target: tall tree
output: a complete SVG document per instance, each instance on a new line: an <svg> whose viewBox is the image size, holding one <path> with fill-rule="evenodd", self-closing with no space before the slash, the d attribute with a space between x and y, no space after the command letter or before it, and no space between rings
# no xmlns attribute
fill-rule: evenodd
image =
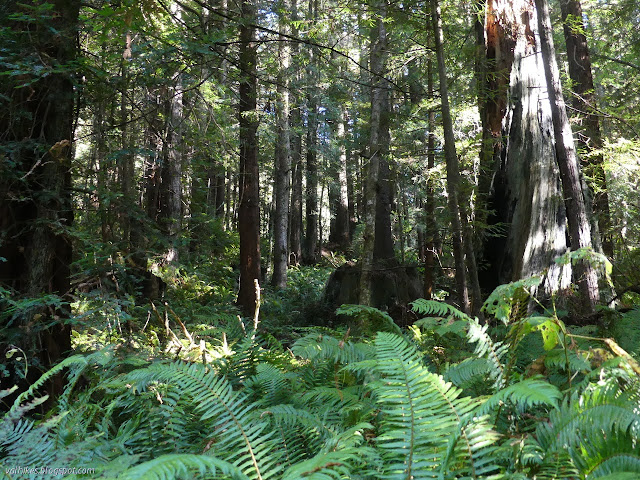
<svg viewBox="0 0 640 480"><path fill-rule="evenodd" d="M438 227L436 223L435 206L435 180L431 172L432 172L435 166L435 108L430 108L428 112L427 163L427 167L429 171L429 176L427 182L427 188L425 206L426 227L425 230L425 251L424 260L425 266L424 287L425 289L424 294L426 299L431 299L435 283L434 275L436 252L439 243L438 234ZM430 100L434 98L433 77L433 61L429 59L427 65L427 93Z"/></svg>
<svg viewBox="0 0 640 480"><path fill-rule="evenodd" d="M166 117L166 129L163 148L162 188L160 194L161 212L163 223L162 227L169 240L169 246L165 255L165 262L170 263L177 263L179 254L178 246L179 236L182 229L182 203L183 199L182 188L183 158L184 146L182 137L183 129L183 117L184 113L183 98L182 72L179 68L172 78L174 84L166 90L167 99L165 99ZM174 19L179 25L182 21L182 10L178 4L173 4L171 8Z"/></svg>
<svg viewBox="0 0 640 480"><path fill-rule="evenodd" d="M306 229L303 259L305 264L313 264L317 261L319 236L318 225L319 214L318 193L318 173L317 150L318 120L318 100L317 96L318 68L316 47L312 46L308 49L310 58L307 70L307 85L308 89L307 102L307 124L306 147L306 188L305 207ZM309 17L313 23L318 20L318 0L309 0L308 5Z"/></svg>
<svg viewBox="0 0 640 480"><path fill-rule="evenodd" d="M488 266L482 274L484 288L489 290L500 284L535 275L544 275L542 289L548 294L559 289L568 287L570 282L570 266L557 265L553 260L566 252L566 213L555 155L553 128L542 59L537 39L538 26L533 0L514 0L505 3L489 0L486 5L485 21L486 69L484 97L480 99L485 102L483 123L488 131L488 151L494 165L488 207L493 212L488 219L489 224L507 225L502 235L488 239L484 251L484 259Z"/></svg>
<svg viewBox="0 0 640 480"><path fill-rule="evenodd" d="M378 193L381 186L381 167L384 162L383 158L388 147L388 114L389 92L385 78L387 52L387 32L385 23L387 10L387 0L379 0L372 5L373 17L373 24L371 30L370 57L371 83L371 100L369 150L368 161L363 198L363 219L364 225L360 283L359 302L363 305L372 305L372 283L374 264L376 257L376 252L381 240L377 240L379 232L383 232L385 225L378 226L379 213L381 209L378 205L379 199Z"/></svg>
<svg viewBox="0 0 640 480"><path fill-rule="evenodd" d="M556 158L559 168L567 214L567 220L571 249L590 247L592 243L589 218L590 214L583 193L578 162L574 145L572 132L568 120L555 53L550 19L546 0L535 0L538 17L538 22L540 37L540 43L552 117L555 145ZM593 314L599 298L598 281L596 269L587 260L582 260L577 263L575 268L576 278L584 304L585 311Z"/></svg>
<svg viewBox="0 0 640 480"><path fill-rule="evenodd" d="M38 356L43 369L48 369L71 350L68 300L72 246L68 230L73 220L71 196L71 159L74 136L75 102L74 80L80 0L53 0L47 3L39 1L28 4L5 2L0 7L0 24L6 37L5 60L18 67L26 59L32 63L28 71L5 77L0 86L0 103L3 113L0 117L0 154L2 158L0 175L0 285L15 294L17 298L47 296L45 302L30 302L28 307L16 314L11 324L22 334L14 339L24 351ZM62 380L60 376L49 388L53 394L62 392ZM0 319L9 320L5 315L0 314ZM0 312L8 310L0 304Z"/></svg>
<svg viewBox="0 0 640 480"><path fill-rule="evenodd" d="M453 248L455 267L455 276L458 296L461 308L466 312L470 312L466 270L460 213L460 196L459 192L460 178L458 158L456 152L455 141L448 97L447 77L444 58L442 24L439 4L437 0L431 0L431 10L438 68L443 126L444 130L444 148L447 176L447 196L453 241Z"/></svg>
<svg viewBox="0 0 640 480"><path fill-rule="evenodd" d="M302 145L302 127L300 101L300 96L294 93L293 98L294 105L292 109L290 122L291 130L290 134L292 171L291 175L292 187L291 195L289 240L290 244L290 263L297 265L302 260L303 198L303 178ZM297 26L298 19L298 0L291 0L292 36L298 37L299 33ZM299 42L293 42L291 54L293 61L297 62L300 50ZM299 68L294 68L293 80L295 87L299 86L301 77Z"/></svg>
<svg viewBox="0 0 640 480"><path fill-rule="evenodd" d="M272 282L273 285L282 288L286 287L287 278L288 254L288 239L289 216L291 181L291 156L289 118L290 113L289 100L289 84L288 80L290 57L289 46L285 36L287 32L286 20L284 16L288 9L287 0L281 0L278 10L280 17L279 26L281 33L278 46L279 72L277 86L276 113L276 129L277 127L275 178L274 258Z"/></svg>
<svg viewBox="0 0 640 480"><path fill-rule="evenodd" d="M330 193L332 217L330 229L329 241L336 244L341 251L345 252L349 244L348 180L347 173L347 155L345 127L346 123L346 110L342 107L338 109L338 117L335 122L337 127L335 132L338 152L334 160L335 170L337 170L336 181L331 182L329 186Z"/></svg>
<svg viewBox="0 0 640 480"><path fill-rule="evenodd" d="M258 299L255 284L260 278L260 217L259 176L257 132L258 127L257 106L257 46L255 40L255 24L257 8L253 0L241 0L240 5L241 20L239 24L239 63L240 75L238 112L239 116L239 141L240 145L239 190L238 229L240 237L240 286L237 302L243 313L248 316L253 314L256 308Z"/></svg>
<svg viewBox="0 0 640 480"><path fill-rule="evenodd" d="M594 193L593 202L593 209L601 238L602 248L606 256L613 257L613 242L611 233L609 201L602 149L603 143L600 127L599 115L596 109L596 100L591 61L587 40L584 32L583 15L580 0L561 0L560 3L564 33L566 44L568 70L573 94L571 100L577 127L577 145L588 167L590 180L589 185Z"/></svg>

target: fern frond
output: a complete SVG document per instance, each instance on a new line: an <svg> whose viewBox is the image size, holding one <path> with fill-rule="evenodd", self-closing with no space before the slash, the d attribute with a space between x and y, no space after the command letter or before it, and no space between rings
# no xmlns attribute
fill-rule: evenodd
<svg viewBox="0 0 640 480"><path fill-rule="evenodd" d="M238 467L222 460L212 457L204 455L188 454L167 454L140 464L128 470L118 478L125 480L173 480L179 478L193 478L195 471L202 476L207 475L225 475L219 478L245 480L250 479L246 475L242 473Z"/></svg>
<svg viewBox="0 0 640 480"><path fill-rule="evenodd" d="M377 441L384 460L384 479L428 478L437 478L439 468L451 434L455 431L462 418L476 406L473 400L466 398L459 399L460 390L445 382L440 376L430 373L421 363L419 354L415 347L401 337L386 333L379 333L376 339L377 368L382 376L382 380L374 384L378 404L382 412L380 431Z"/></svg>
<svg viewBox="0 0 640 480"><path fill-rule="evenodd" d="M470 383L475 379L485 380L484 379L490 372L490 366L486 358L469 358L457 364L450 365L444 374L445 380L453 383L457 386L461 388Z"/></svg>
<svg viewBox="0 0 640 480"><path fill-rule="evenodd" d="M336 315L341 315L358 318L366 318L368 322L374 326L379 331L387 331L399 334L403 333L400 328L389 314L374 307L362 305L345 304L340 306L336 311Z"/></svg>
<svg viewBox="0 0 640 480"><path fill-rule="evenodd" d="M249 378L245 383L245 391L248 396L255 400L261 399L262 405L269 406L288 402L291 395L291 384L289 376L284 372L275 366L265 363L259 363L256 367L256 374Z"/></svg>
<svg viewBox="0 0 640 480"><path fill-rule="evenodd" d="M493 426L489 421L489 416L479 417L468 415L459 424L457 429L452 433L446 453L443 457L441 469L442 472L450 472L456 478L468 478L479 479L498 473L500 469L500 463L506 461L501 454L502 447L497 443L501 436L493 430Z"/></svg>
<svg viewBox="0 0 640 480"><path fill-rule="evenodd" d="M467 335L470 343L477 343L474 352L480 358L486 358L490 367L489 374L494 381L494 388L497 390L504 385L505 369L502 359L508 350L508 346L500 342L494 342L487 332L488 324L482 325L475 319L469 322L469 327Z"/></svg>
<svg viewBox="0 0 640 480"><path fill-rule="evenodd" d="M618 472L640 472L640 459L637 448L640 437L640 382L636 379L623 387L614 378L588 386L581 393L577 392L567 398L559 408L550 413L549 422L539 425L536 433L541 446L549 453L564 451L568 452L581 473L589 478L596 478L600 475L609 475Z"/></svg>
<svg viewBox="0 0 640 480"><path fill-rule="evenodd" d="M477 415L484 415L493 412L506 403L509 402L522 409L527 409L533 406L545 405L556 408L563 395L559 389L541 378L530 378L517 383L513 384L500 390L485 401L477 411Z"/></svg>
<svg viewBox="0 0 640 480"><path fill-rule="evenodd" d="M357 473L362 473L362 469L370 469L372 463L370 458L375 456L373 449L364 447L362 448L355 448L353 447L340 450L321 453L310 459L299 463L286 470L281 480L322 480L353 479Z"/></svg>
<svg viewBox="0 0 640 480"><path fill-rule="evenodd" d="M571 399L567 399L560 408L551 412L549 423L540 425L537 432L541 445L546 448L552 450L575 447L591 434L597 437L604 435L616 435L620 432L632 431L637 438L640 432L640 390L637 383L623 390L615 382L608 382L604 385L593 385L589 387L579 396L574 395Z"/></svg>
<svg viewBox="0 0 640 480"><path fill-rule="evenodd" d="M560 451L556 452L549 452L545 455L543 463L534 470L536 479L545 480L572 479L578 478L579 474L578 470L574 464L570 455L565 451Z"/></svg>
<svg viewBox="0 0 640 480"><path fill-rule="evenodd" d="M68 367L75 365L80 365L84 367L88 364L87 358L83 355L75 355L65 359L55 366L46 372L27 389L26 391L21 393L16 399L9 412L14 411L19 408L22 402L28 398L33 396L37 389L44 385L47 381Z"/></svg>
<svg viewBox="0 0 640 480"><path fill-rule="evenodd" d="M472 320L469 316L452 306L444 302L434 300L418 299L411 303L413 311L421 315L429 316L444 317L452 316L460 320Z"/></svg>
<svg viewBox="0 0 640 480"><path fill-rule="evenodd" d="M341 339L327 335L309 334L297 340L291 348L292 351L295 355L314 362L325 361L331 361L332 363L345 364L358 362L369 358L373 358L374 350L372 346L368 344Z"/></svg>
<svg viewBox="0 0 640 480"><path fill-rule="evenodd" d="M619 474L624 472L628 473L633 472L640 478L640 451L638 448L637 439L629 432L624 432L607 438L601 437L597 438L593 438L587 443L581 446L583 453L578 457L574 458L574 462L581 472L584 472L588 478L599 478L606 475Z"/></svg>
<svg viewBox="0 0 640 480"><path fill-rule="evenodd" d="M130 379L134 381L140 376L145 382L149 374L153 375L157 380L183 390L200 417L200 422L204 422L210 430L213 437L210 441L212 451L220 458L238 466L248 477L263 480L272 477L278 470L279 451L272 443L273 432L266 432L267 423L257 417L256 404L248 402L244 394L233 391L231 385L224 377L220 377L203 365L195 364L174 363L169 365L157 363L150 366L142 372L131 372Z"/></svg>

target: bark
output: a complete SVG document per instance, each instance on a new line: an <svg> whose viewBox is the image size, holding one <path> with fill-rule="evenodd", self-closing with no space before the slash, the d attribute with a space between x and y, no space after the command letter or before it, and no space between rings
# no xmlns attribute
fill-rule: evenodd
<svg viewBox="0 0 640 480"><path fill-rule="evenodd" d="M290 239L290 264L294 265L298 265L302 258L302 245L303 211L302 207L303 179L302 148L302 140L299 133L294 132L291 139L292 163L292 183L291 206ZM300 125L300 121L299 108L295 108L294 115L292 115L292 125Z"/></svg>
<svg viewBox="0 0 640 480"><path fill-rule="evenodd" d="M288 81L290 57L289 48L284 36L281 35L278 46L279 68L279 75L277 89L276 111L277 133L275 179L274 253L273 266L272 285L282 288L286 288L288 259L288 238L289 216L291 181L291 169L289 115L290 114ZM281 12L287 11L286 0L282 0L280 7ZM280 18L280 30L286 32L285 20Z"/></svg>
<svg viewBox="0 0 640 480"><path fill-rule="evenodd" d="M387 7L386 0L382 0L377 3L376 8L377 17L371 31L370 58L370 68L372 77L369 152L363 199L363 219L364 224L359 301L363 305L372 305L372 280L377 248L381 248L380 242L376 240L379 232L383 232L385 225L378 226L377 221L382 218L381 211L385 206L379 207L378 203L380 199L379 190L386 171L381 174L381 169L385 168L383 158L388 147L388 126L386 122L388 118L388 90L384 77L386 65L387 49L387 34L384 20Z"/></svg>
<svg viewBox="0 0 640 480"><path fill-rule="evenodd" d="M566 252L566 216L555 153L551 113L547 97L542 58L537 47L537 21L532 0L515 0L509 3L490 0L487 4L485 20L485 35L488 73L487 77L485 123L492 137L491 151L495 167L489 201L489 208L492 212L488 219L490 225L500 224L506 226L503 235L485 239L484 259L489 267L482 272L483 287L490 290L501 284L536 275L544 275L541 290L546 294L569 287L571 273L570 266L557 265L553 260Z"/></svg>
<svg viewBox="0 0 640 480"><path fill-rule="evenodd" d="M444 147L447 175L447 181L448 207L452 225L453 248L455 267L455 277L458 297L461 309L466 313L470 312L462 232L459 205L459 189L460 179L458 159L455 147L455 141L448 97L446 69L444 61L442 25L440 15L440 8L437 0L431 0L431 9L439 78L443 127L444 131Z"/></svg>
<svg viewBox="0 0 640 480"><path fill-rule="evenodd" d="M332 211L332 220L329 241L337 245L342 252L346 252L350 244L349 227L348 181L347 168L347 155L345 129L346 121L346 111L342 108L340 112L340 117L337 121L336 139L338 143L339 153L337 157L336 169L337 182L330 182L330 189L333 199L331 203Z"/></svg>
<svg viewBox="0 0 640 480"><path fill-rule="evenodd" d="M3 157L0 167L0 258L0 286L12 290L15 299L55 295L61 298L60 306L36 304L20 312L13 319L12 328L23 333L15 341L29 356L37 355L42 369L48 369L69 353L71 348L69 318L70 265L72 254L71 238L68 231L73 219L71 196L71 158L75 112L74 73L71 66L76 57L77 36L80 2L76 0L53 0L49 18L29 17L43 2L37 2L26 7L16 2L10 4L4 13L15 13L21 19L0 18L0 23L15 40L2 54L9 56L16 55L16 62L28 59L49 75L37 77L25 73L19 77L6 77L0 85L4 113L0 117L0 147ZM52 398L63 390L63 377L59 374L47 387ZM32 368L28 382L41 375L38 368ZM8 319L0 313L0 319Z"/></svg>
<svg viewBox="0 0 640 480"><path fill-rule="evenodd" d="M425 265L424 288L424 294L426 299L431 299L434 287L435 261L436 257L439 253L439 245L437 220L435 214L435 179L432 174L435 164L435 111L432 107L428 113L427 161L428 175L425 208L426 225L425 232L425 248L424 261ZM427 68L427 83L428 95L430 99L434 98L433 81L433 73L432 60L429 58Z"/></svg>
<svg viewBox="0 0 640 480"><path fill-rule="evenodd" d="M561 87L547 4L546 0L535 0L540 34L540 43L547 86L551 108L553 128L555 140L555 151L561 179L564 198L566 208L570 245L573 250L592 246L589 216L581 185L580 174L572 133L567 116L565 103ZM594 313L596 305L599 299L598 280L595 268L587 261L582 260L577 263L575 267L576 278L582 298L585 313Z"/></svg>
<svg viewBox="0 0 640 480"><path fill-rule="evenodd" d="M160 225L170 244L164 256L164 261L169 264L176 264L180 258L177 246L178 237L180 233L182 224L182 161L181 138L182 115L183 111L182 104L181 82L177 77L174 89L167 90L166 107L167 120L163 148L163 165L161 170L160 207Z"/></svg>
<svg viewBox="0 0 640 480"><path fill-rule="evenodd" d="M124 51L121 63L122 81L120 103L121 143L121 148L117 158L118 174L122 196L119 206L118 216L120 225L122 229L122 237L124 241L124 250L129 252L132 246L131 242L132 226L130 211L131 206L135 204L135 200L132 195L133 191L134 171L133 158L130 152L130 133L128 127L128 91L129 87L128 76L128 63L131 57L132 35L128 30L125 34Z"/></svg>
<svg viewBox="0 0 640 480"><path fill-rule="evenodd" d="M561 0L560 4L567 51L567 61L573 94L571 102L576 113L574 114L578 148L584 156L583 160L589 171L589 186L593 194L593 212L597 220L597 226L601 237L602 249L607 256L613 258L613 242L611 234L610 211L604 162L602 151L603 144L598 115L595 110L596 100L589 50L586 37L583 33L584 29L581 4L579 0ZM592 231L595 237L595 226L592 222Z"/></svg>
<svg viewBox="0 0 640 480"><path fill-rule="evenodd" d="M303 201L303 171L304 167L302 161L302 126L299 96L294 93L292 98L295 104L291 110L290 127L292 174L292 184L290 214L289 243L290 256L289 263L293 265L298 265L302 258ZM299 44L295 41L291 47L294 66L294 92L299 85L301 78L296 60L299 52ZM297 0L291 0L291 16L295 23L298 19ZM292 36L297 37L299 32L294 22L292 28Z"/></svg>
<svg viewBox="0 0 640 480"><path fill-rule="evenodd" d="M319 214L318 195L317 133L318 127L317 96L317 65L315 48L311 46L309 65L307 76L309 91L307 100L308 104L308 117L306 151L306 202L305 206L306 230L303 257L303 262L308 265L315 264L318 258L318 240L319 236L318 225ZM309 18L317 19L317 0L309 0Z"/></svg>
<svg viewBox="0 0 640 480"><path fill-rule="evenodd" d="M238 210L238 228L240 239L240 286L237 303L245 316L252 316L257 306L257 299L255 281L260 279L260 211L257 131L258 127L257 106L257 57L254 25L256 14L256 7L252 0L243 0L240 4L243 21L240 22L239 33L240 38L239 55L240 82L239 89L239 139L240 147L239 188L240 204Z"/></svg>

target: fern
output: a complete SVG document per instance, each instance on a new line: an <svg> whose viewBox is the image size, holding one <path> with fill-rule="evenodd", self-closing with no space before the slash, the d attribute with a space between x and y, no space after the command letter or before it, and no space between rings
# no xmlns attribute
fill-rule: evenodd
<svg viewBox="0 0 640 480"><path fill-rule="evenodd" d="M218 475L218 478L248 480L249 477L242 473L238 467L216 458L210 457L204 455L186 454L168 454L146 462L136 466L126 471L118 480L171 480L183 476L193 478L194 471L198 473L202 476L206 475ZM225 477L219 477L221 473Z"/></svg>
<svg viewBox="0 0 640 480"><path fill-rule="evenodd" d="M551 412L548 423L540 424L536 433L542 447L552 456L554 452L567 451L582 474L596 479L599 475L609 475L615 472L635 472L640 475L640 462L637 451L637 445L640 440L640 382L636 378L623 387L612 377L596 384L590 384L581 392L576 392L565 400L560 408Z"/></svg>
<svg viewBox="0 0 640 480"><path fill-rule="evenodd" d="M496 410L504 404L508 402L524 410L536 406L541 406L557 407L562 395L558 388L544 380L540 378L530 378L514 384L500 390L486 400L478 410L476 414L484 415Z"/></svg>
<svg viewBox="0 0 640 480"><path fill-rule="evenodd" d="M376 329L373 331L388 331L400 334L401 330L388 313L370 306L346 304L341 306L336 310L336 314L355 318L372 325Z"/></svg>
<svg viewBox="0 0 640 480"><path fill-rule="evenodd" d="M440 317L447 317L451 316L460 320L472 320L469 316L452 306L444 302L432 300L418 299L412 302L412 310L420 315L424 315Z"/></svg>
<svg viewBox="0 0 640 480"><path fill-rule="evenodd" d="M485 377L490 373L491 368L486 358L469 358L457 364L450 365L444 375L445 380L453 383L457 386L462 388L475 380L484 381Z"/></svg>
<svg viewBox="0 0 640 480"><path fill-rule="evenodd" d="M476 343L475 351L475 355L480 358L486 358L489 366L489 376L494 382L494 387L496 390L502 387L505 382L505 367L502 360L510 347L500 342L496 342L487 334L488 324L481 326L477 319L469 322L468 337L470 343Z"/></svg>
<svg viewBox="0 0 640 480"><path fill-rule="evenodd" d="M257 405L247 402L245 395L233 391L229 382L204 366L199 364L188 365L183 363L163 364L157 363L142 371L134 372L129 375L131 381L135 382L140 379L142 388L148 384L149 376L181 389L190 399L196 410L200 415L200 422L206 422L213 436L210 440L211 446L217 457L237 465L249 478L263 480L273 477L279 469L277 463L280 457L279 451L273 446L273 432L266 431L266 422L259 419L255 411Z"/></svg>
<svg viewBox="0 0 640 480"><path fill-rule="evenodd" d="M291 349L294 354L315 363L325 361L329 361L333 364L349 364L364 360L368 358L372 358L374 350L371 345L359 342L353 342L345 338L339 339L333 336L315 334L311 333L297 340L294 344Z"/></svg>
<svg viewBox="0 0 640 480"><path fill-rule="evenodd" d="M437 478L450 437L457 429L461 421L477 405L471 398L458 398L461 391L447 383L439 376L431 373L421 364L420 357L416 349L401 337L385 333L379 333L376 339L377 368L383 378L372 389L381 410L382 416L377 444L382 451L382 456L384 460L383 473L385 479L427 478ZM482 438L474 440L481 442Z"/></svg>

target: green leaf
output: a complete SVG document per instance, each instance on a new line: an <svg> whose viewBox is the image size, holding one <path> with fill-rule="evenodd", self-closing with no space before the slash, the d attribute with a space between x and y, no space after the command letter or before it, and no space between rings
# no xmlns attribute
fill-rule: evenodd
<svg viewBox="0 0 640 480"><path fill-rule="evenodd" d="M543 339L543 345L544 349L548 351L553 349L557 345L559 341L559 335L560 329L558 324L552 319L548 319L541 323L534 328L539 331L540 331Z"/></svg>

